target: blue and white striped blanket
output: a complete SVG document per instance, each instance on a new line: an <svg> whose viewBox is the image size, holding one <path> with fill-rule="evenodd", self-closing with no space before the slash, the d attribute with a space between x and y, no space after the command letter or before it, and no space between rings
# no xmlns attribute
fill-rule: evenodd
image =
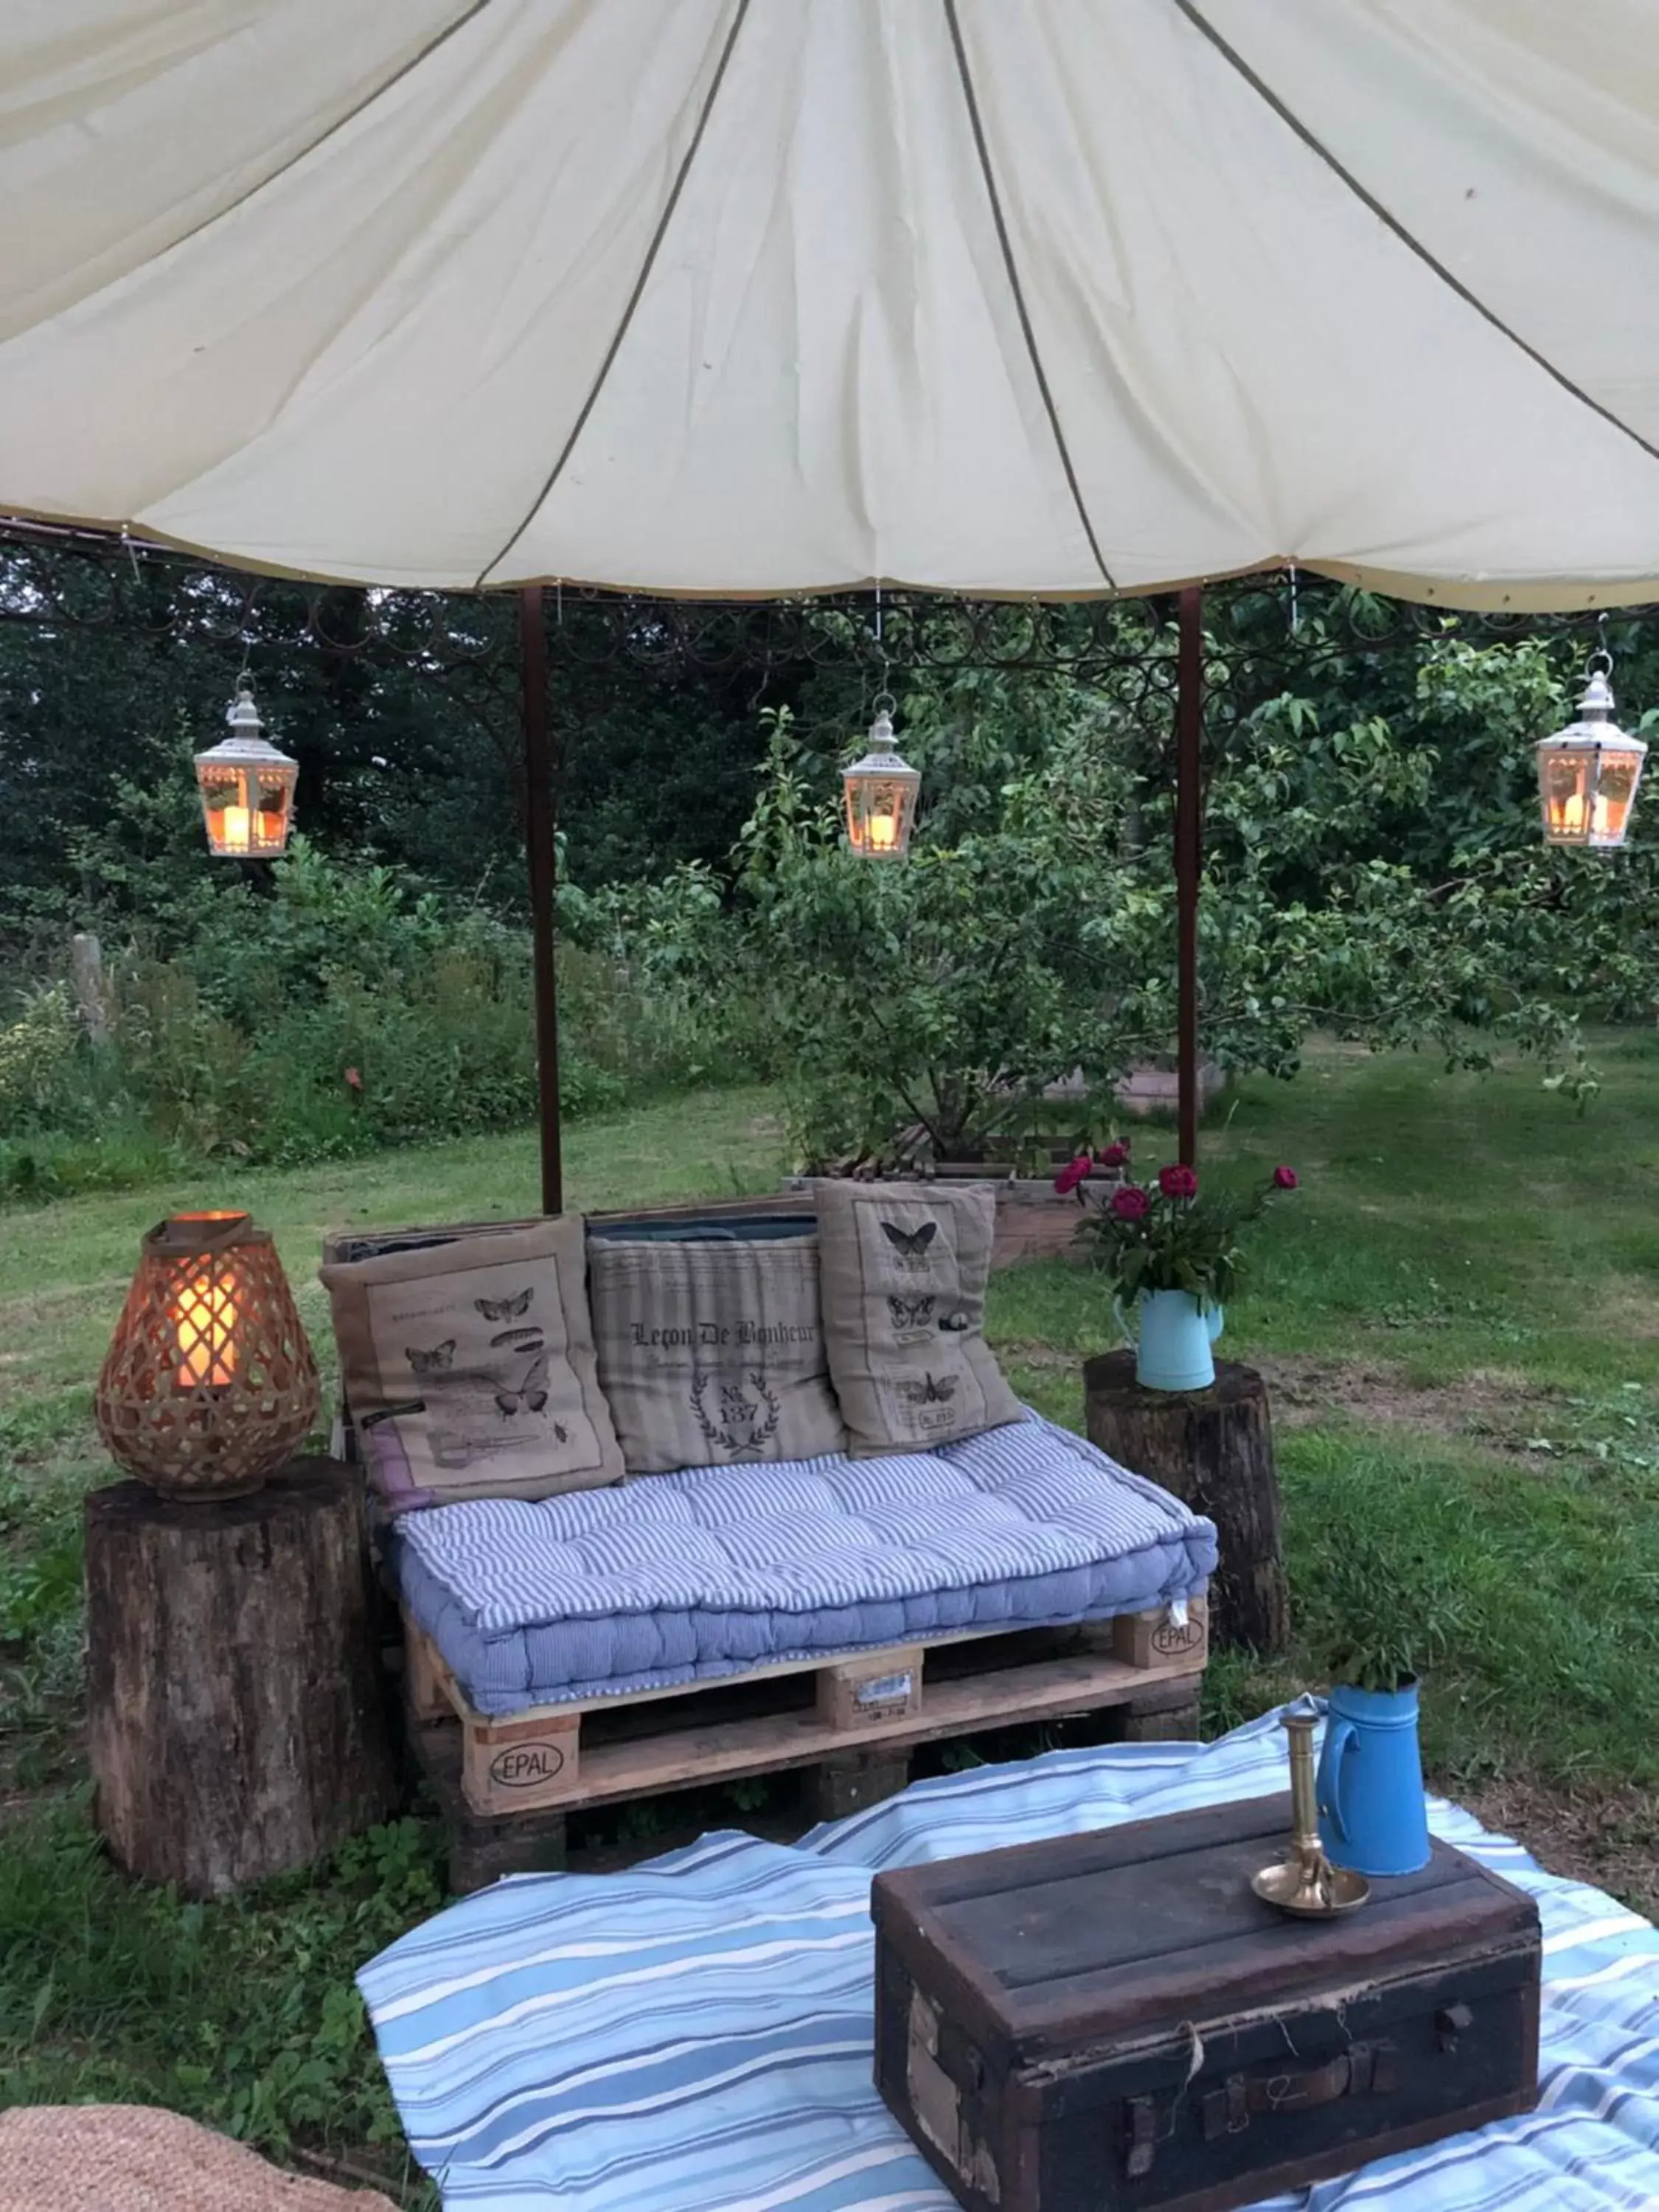
<svg viewBox="0 0 1659 2212"><path fill-rule="evenodd" d="M516 1877L453 1906L374 1960L359 1976L400 2112L417 2157L439 2179L450 2212L953 2212L953 2203L878 2100L872 2084L870 1872L1281 1790L1285 1774L1282 1732L1271 1715L1207 1747L1150 1745L1067 1753L916 1784L898 1798L782 1847L726 1832L623 1875ZM1534 2113L1386 2160L1271 2204L1334 2212L1620 2212L1659 2205L1659 1931L1598 1891L1541 1873L1518 1845L1489 1833L1459 1808L1432 1802L1435 1832L1538 1895L1545 1936L1540 2107Z"/></svg>
<svg viewBox="0 0 1659 2212"><path fill-rule="evenodd" d="M755 1666L945 1635L1103 1618L1200 1592L1216 1563L1214 1525L1070 1432L1029 1413L1021 1419L928 1451L693 1468L540 1500L473 1499L402 1516L386 1533L386 1554L407 1607L436 1644L477 1711L502 1716L535 1703L665 1687L740 1673Z"/></svg>

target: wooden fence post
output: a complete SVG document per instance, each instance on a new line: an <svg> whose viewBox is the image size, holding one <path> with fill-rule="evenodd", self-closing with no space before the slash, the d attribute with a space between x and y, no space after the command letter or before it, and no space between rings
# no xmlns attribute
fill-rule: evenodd
<svg viewBox="0 0 1659 2212"><path fill-rule="evenodd" d="M70 966L72 984L80 1014L88 1038L94 1046L101 1046L107 1039L108 1006L100 939L91 933L76 933L70 941Z"/></svg>

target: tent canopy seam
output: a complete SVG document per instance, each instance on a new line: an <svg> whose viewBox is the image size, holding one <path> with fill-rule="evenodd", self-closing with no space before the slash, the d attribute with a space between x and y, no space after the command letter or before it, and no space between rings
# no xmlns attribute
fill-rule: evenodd
<svg viewBox="0 0 1659 2212"><path fill-rule="evenodd" d="M1100 548L1038 346L1013 252L963 39L956 0L943 0L961 88L1005 270L1033 371L1073 501L1092 556L1108 587L1115 591L1116 584Z"/></svg>
<svg viewBox="0 0 1659 2212"><path fill-rule="evenodd" d="M1281 121L1380 222L1443 284L1552 379L1563 391L1627 437L1649 456L1659 460L1659 448L1606 405L1594 398L1527 340L1443 263L1399 218L1348 169L1307 124L1261 78L1206 18L1194 0L1174 0L1174 5Z"/></svg>
<svg viewBox="0 0 1659 2212"><path fill-rule="evenodd" d="M637 276L586 397L551 470L515 530L477 576L476 588L484 589L492 571L500 567L531 526L562 475L596 406L639 307L702 142L739 33L749 12L750 0L738 0L696 126L674 182L650 239Z"/></svg>

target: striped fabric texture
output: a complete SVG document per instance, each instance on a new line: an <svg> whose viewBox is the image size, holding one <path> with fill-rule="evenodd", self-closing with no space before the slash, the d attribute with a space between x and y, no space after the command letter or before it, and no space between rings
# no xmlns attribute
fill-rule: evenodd
<svg viewBox="0 0 1659 2212"><path fill-rule="evenodd" d="M435 1642L477 1710L499 1716L535 1703L659 1686L731 1674L767 1661L810 1657L963 1629L1024 1626L1106 1615L1201 1591L1216 1560L1213 1524L1069 1432L1034 1415L928 1452L696 1468L540 1501L479 1499L402 1517L386 1534L387 1557L408 1609Z"/></svg>
<svg viewBox="0 0 1659 2212"><path fill-rule="evenodd" d="M1271 1714L1210 1746L1150 1745L1062 1753L929 1782L786 1848L727 1832L623 1875L515 1877L453 1906L381 1954L358 1978L415 2154L438 2179L448 2212L955 2212L951 2200L882 2105L872 2087L871 1872L1282 1790L1285 1775L1283 1734ZM1540 2104L1536 2112L1266 2203L1289 2212L1625 2212L1659 2206L1659 1932L1599 1891L1542 1873L1522 1850L1450 1804L1432 1802L1434 1832L1538 1896L1545 1935Z"/></svg>

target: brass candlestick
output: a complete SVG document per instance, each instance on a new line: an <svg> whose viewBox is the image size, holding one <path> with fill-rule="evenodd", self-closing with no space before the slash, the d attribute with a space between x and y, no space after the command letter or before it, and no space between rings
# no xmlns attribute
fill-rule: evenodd
<svg viewBox="0 0 1659 2212"><path fill-rule="evenodd" d="M1281 1910L1305 1917L1334 1917L1362 1905L1370 1895L1369 1881L1356 1873L1333 1866L1326 1856L1318 1832L1312 1736L1319 1715L1312 1698L1305 1695L1283 1711L1280 1717L1288 1741L1293 1828L1290 1856L1256 1873L1251 1885L1257 1896Z"/></svg>

